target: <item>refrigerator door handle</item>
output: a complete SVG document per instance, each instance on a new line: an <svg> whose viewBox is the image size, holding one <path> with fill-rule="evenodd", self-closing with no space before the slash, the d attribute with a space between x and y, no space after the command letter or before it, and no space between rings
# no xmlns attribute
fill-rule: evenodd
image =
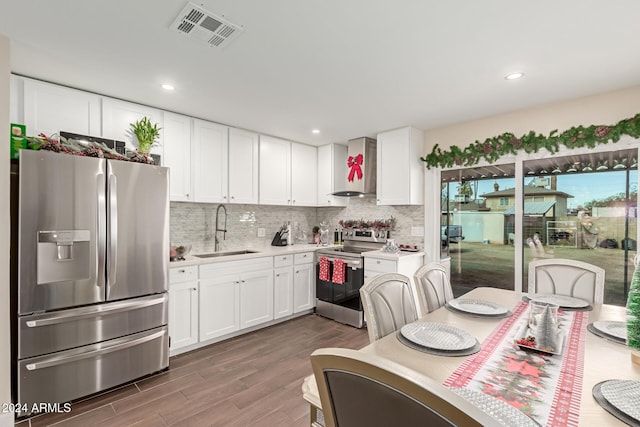
<svg viewBox="0 0 640 427"><path fill-rule="evenodd" d="M106 190L105 175L101 173L96 177L97 199L97 247L96 256L97 274L96 283L99 288L104 288L105 284L106 245L107 231L106 206Z"/></svg>
<svg viewBox="0 0 640 427"><path fill-rule="evenodd" d="M124 342L72 356L64 356L52 357L51 359L40 362L31 363L26 365L26 369L30 371L52 367L74 362L80 360L86 359L132 347L158 338L162 336L166 333L163 329L152 334Z"/></svg>
<svg viewBox="0 0 640 427"><path fill-rule="evenodd" d="M39 319L25 321L26 327L33 328L80 320L84 318L88 318L105 315L110 315L134 309L139 309L165 303L166 299L165 295L155 297L151 297L141 301L125 301L111 304L107 307L100 306L76 309L65 313Z"/></svg>
<svg viewBox="0 0 640 427"><path fill-rule="evenodd" d="M109 273L108 284L109 288L113 288L116 284L117 262L117 237L118 233L117 202L117 180L115 175L110 172L109 175L109 208L108 212L109 226L109 241L107 258Z"/></svg>

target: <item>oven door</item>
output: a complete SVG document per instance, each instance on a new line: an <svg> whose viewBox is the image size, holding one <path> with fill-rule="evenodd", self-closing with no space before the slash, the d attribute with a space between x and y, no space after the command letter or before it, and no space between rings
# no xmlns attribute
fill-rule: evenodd
<svg viewBox="0 0 640 427"><path fill-rule="evenodd" d="M340 303L355 298L359 297L359 290L364 282L364 271L362 258L354 259L341 258L345 263L345 272L344 283L335 283L331 281L334 275L334 263L335 257L326 257L329 261L329 280L324 280L320 279L320 263L316 262L316 298L320 300L332 303ZM320 253L318 257L323 257Z"/></svg>

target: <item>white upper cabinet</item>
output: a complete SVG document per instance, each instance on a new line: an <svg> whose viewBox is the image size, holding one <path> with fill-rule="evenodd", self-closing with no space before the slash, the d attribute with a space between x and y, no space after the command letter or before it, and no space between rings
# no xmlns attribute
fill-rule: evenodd
<svg viewBox="0 0 640 427"><path fill-rule="evenodd" d="M192 159L192 143L191 139L192 129L192 120L190 117L167 112L164 112L164 127L162 131L164 143L164 148L163 165L170 168L170 201L193 201L193 184L191 163Z"/></svg>
<svg viewBox="0 0 640 427"><path fill-rule="evenodd" d="M102 118L103 122L102 135L103 137L125 142L127 148L134 150L138 148L138 142L136 137L131 130L131 124L145 117L149 119L152 124L157 124L159 128L163 128L163 111L154 108L110 98L102 97ZM162 132L151 150L151 154L156 154L163 155L163 149Z"/></svg>
<svg viewBox="0 0 640 427"><path fill-rule="evenodd" d="M332 195L334 192L344 190L347 179L347 146L338 144L328 144L317 148L318 163L317 184L318 202L317 206L346 206L350 198L344 197L337 197Z"/></svg>
<svg viewBox="0 0 640 427"><path fill-rule="evenodd" d="M424 163L419 159L423 155L424 139L423 132L414 128L407 127L381 133L377 137L377 205L422 205L424 198Z"/></svg>
<svg viewBox="0 0 640 427"><path fill-rule="evenodd" d="M317 147L298 143L291 143L291 195L292 205L297 206L317 206L317 171Z"/></svg>
<svg viewBox="0 0 640 427"><path fill-rule="evenodd" d="M258 192L259 188L258 184L259 176L259 136L255 133L230 127L229 132L228 161L228 201L232 203L258 204L259 195Z"/></svg>
<svg viewBox="0 0 640 427"><path fill-rule="evenodd" d="M42 132L48 136L63 131L85 135L96 136L101 136L100 96L90 93L25 78L22 79L14 76L13 90L18 94L23 88L23 121L26 126L27 135L35 136ZM19 101L12 104L13 108L20 110ZM20 119L20 113L11 116ZM21 99L17 95L16 100Z"/></svg>
<svg viewBox="0 0 640 427"><path fill-rule="evenodd" d="M212 203L226 203L228 199L228 151L228 140L229 128L215 123L194 119L193 124L193 153L194 201Z"/></svg>
<svg viewBox="0 0 640 427"><path fill-rule="evenodd" d="M292 142L268 136L260 135L260 195L259 200L260 204L302 206L317 206L317 147Z"/></svg>
<svg viewBox="0 0 640 427"><path fill-rule="evenodd" d="M259 168L260 186L259 203L271 205L291 205L291 142L277 138L261 135L260 140Z"/></svg>

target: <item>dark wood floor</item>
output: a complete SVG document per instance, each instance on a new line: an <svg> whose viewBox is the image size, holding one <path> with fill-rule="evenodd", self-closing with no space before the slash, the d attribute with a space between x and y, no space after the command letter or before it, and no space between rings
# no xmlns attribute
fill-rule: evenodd
<svg viewBox="0 0 640 427"><path fill-rule="evenodd" d="M70 414L49 414L35 417L17 424L21 427L55 425L60 427L79 426L211 426L242 427L251 425L292 427L309 425L309 409L301 394L302 381L311 371L309 356L315 349L325 347L361 348L369 343L366 329L357 329L311 314L171 358L169 370L100 396L74 404Z"/></svg>

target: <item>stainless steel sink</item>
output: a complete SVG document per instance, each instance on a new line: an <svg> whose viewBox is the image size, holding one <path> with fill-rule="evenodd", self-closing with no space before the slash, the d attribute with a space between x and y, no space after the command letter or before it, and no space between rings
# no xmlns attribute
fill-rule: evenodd
<svg viewBox="0 0 640 427"><path fill-rule="evenodd" d="M236 250L238 251L217 252L205 254L201 254L195 255L193 256L200 258L206 258L221 257L235 255L240 255L247 254L258 253L258 251L250 250Z"/></svg>

